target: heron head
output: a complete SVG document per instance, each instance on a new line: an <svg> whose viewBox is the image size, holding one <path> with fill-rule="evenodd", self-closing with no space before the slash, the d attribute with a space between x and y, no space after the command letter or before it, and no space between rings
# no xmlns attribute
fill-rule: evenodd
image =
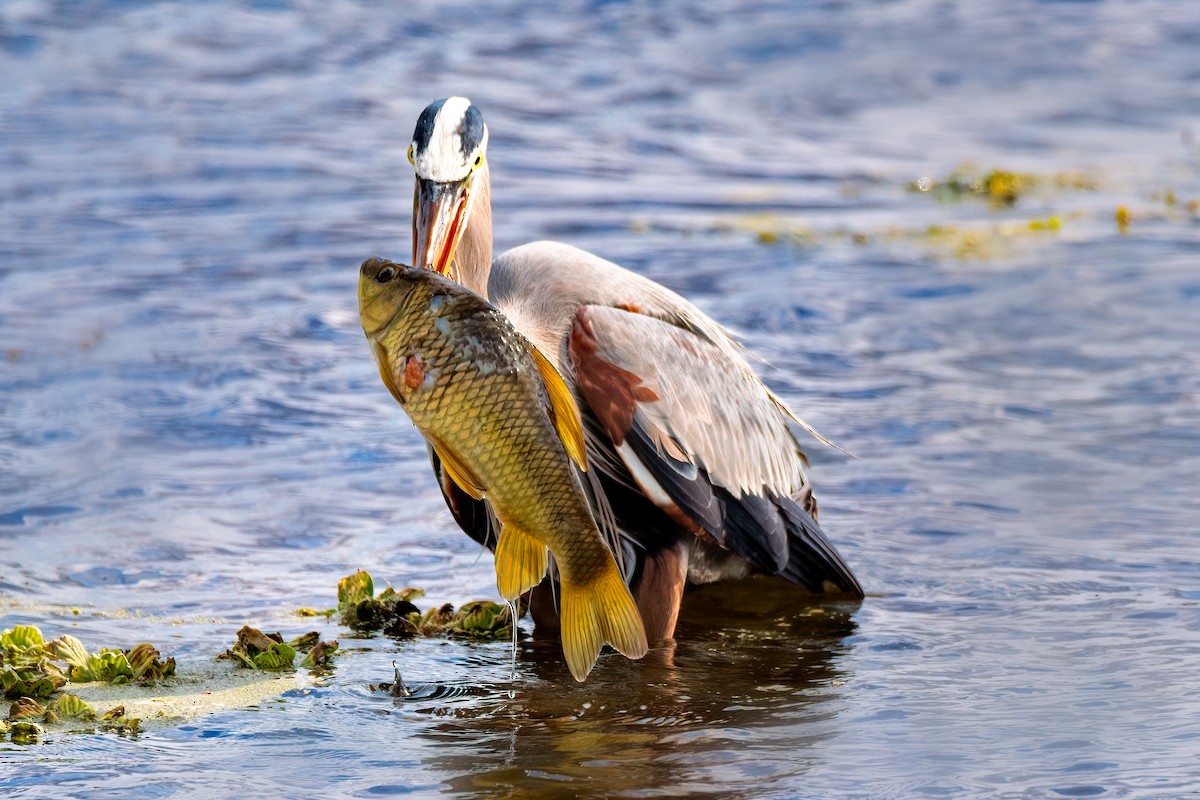
<svg viewBox="0 0 1200 800"><path fill-rule="evenodd" d="M459 281L459 268L454 261L456 251L465 231L476 192L476 183L485 172L488 131L481 114L465 97L452 97L432 103L424 109L417 122L407 155L416 172L413 219L413 263Z"/></svg>

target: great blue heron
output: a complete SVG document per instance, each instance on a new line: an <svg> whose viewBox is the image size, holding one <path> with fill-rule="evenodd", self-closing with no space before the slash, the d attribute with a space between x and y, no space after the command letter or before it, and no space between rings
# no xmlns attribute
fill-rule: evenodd
<svg viewBox="0 0 1200 800"><path fill-rule="evenodd" d="M555 364L577 396L583 414L591 469L586 476L594 513L609 537L641 612L650 641L672 638L685 586L764 573L781 576L812 591L863 597L861 586L816 523L817 508L805 470L807 460L787 424L790 419L808 428L758 379L725 329L689 302L656 283L587 252L561 243L542 241L519 246L493 259L487 128L479 111L466 98L453 97L430 104L419 117L407 155L416 172L413 218L413 263L444 273L489 300ZM448 505L462 528L477 541L494 548L496 540L486 507L460 490L431 454ZM555 624L554 607L535 591L531 609L538 627Z"/></svg>

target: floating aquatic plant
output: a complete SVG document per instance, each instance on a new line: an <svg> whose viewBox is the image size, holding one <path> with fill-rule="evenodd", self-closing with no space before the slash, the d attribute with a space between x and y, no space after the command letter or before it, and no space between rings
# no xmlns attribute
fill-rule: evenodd
<svg viewBox="0 0 1200 800"><path fill-rule="evenodd" d="M96 719L95 711L79 698L72 695L61 695L44 705L32 697L22 697L13 702L9 708L7 725L21 721L53 724L68 719L77 719L90 722Z"/></svg>
<svg viewBox="0 0 1200 800"><path fill-rule="evenodd" d="M1132 215L1128 207L1124 205L1121 205L1116 208L1114 215L1118 230L1121 235L1128 235L1130 223L1132 219Z"/></svg>
<svg viewBox="0 0 1200 800"><path fill-rule="evenodd" d="M63 694L54 699L47 708L47 714L53 713L58 719L77 719L87 722L96 721L96 712L86 703L75 695Z"/></svg>
<svg viewBox="0 0 1200 800"><path fill-rule="evenodd" d="M87 669L90 657L80 640L68 634L64 634L57 639L47 642L44 646L45 652L55 659L65 662L69 666L70 674L74 676L76 669L81 673ZM73 677L77 682L86 679Z"/></svg>
<svg viewBox="0 0 1200 800"><path fill-rule="evenodd" d="M410 587L397 591L390 587L375 595L373 578L366 571L359 570L338 583L338 603L342 623L359 632L381 631L387 635L401 637L450 635L484 639L511 637L511 614L507 605L484 600L470 601L457 610L449 603L422 611L411 601L424 597L424 591Z"/></svg>
<svg viewBox="0 0 1200 800"><path fill-rule="evenodd" d="M415 625L417 633L424 636L436 635L447 629L454 617L454 606L447 603L437 607L431 607L419 616L411 615L409 621Z"/></svg>
<svg viewBox="0 0 1200 800"><path fill-rule="evenodd" d="M303 669L323 669L331 666L331 656L338 648L338 644L336 641L330 642L322 642L318 641L303 658L298 666Z"/></svg>
<svg viewBox="0 0 1200 800"><path fill-rule="evenodd" d="M13 721L24 719L43 719L46 713L46 707L32 697L21 697L12 703L9 709L8 715L8 719Z"/></svg>
<svg viewBox="0 0 1200 800"><path fill-rule="evenodd" d="M45 734L45 730L41 725L36 722L25 720L11 722L7 724L7 730L13 743L21 744L30 744L35 743Z"/></svg>
<svg viewBox="0 0 1200 800"><path fill-rule="evenodd" d="M5 660L10 663L26 663L40 659L43 653L44 639L40 629L34 626L26 626L18 625L0 633L0 644Z"/></svg>
<svg viewBox="0 0 1200 800"><path fill-rule="evenodd" d="M48 641L36 626L16 626L0 633L0 688L10 702L8 719L0 719L0 735L22 743L38 742L46 733L45 726L74 721L86 723L75 727L136 735L142 721L126 715L125 706L118 705L101 714L77 696L58 692L67 683L102 682L118 685L161 680L175 675L175 659L163 658L157 647L145 642L127 650L104 648L90 652L78 638L65 634ZM507 638L511 635L512 615L507 605L484 600L470 602L457 609L448 603L422 611L412 602L425 594L420 588L387 588L377 594L370 574L361 570L339 582L337 611L309 612L313 617L339 613L344 623L356 630L380 630L395 636L457 636L479 639ZM328 668L339 644L335 641L323 642L316 630L286 641L280 633L266 633L246 625L238 633L238 642L220 657L236 661L239 666L257 670L278 671Z"/></svg>
<svg viewBox="0 0 1200 800"><path fill-rule="evenodd" d="M33 670L22 670L6 666L0 674L0 685L6 698L32 697L45 699L49 697L60 687L66 683L66 678L59 674L41 674ZM50 665L45 668L51 671L54 666Z"/></svg>
<svg viewBox="0 0 1200 800"><path fill-rule="evenodd" d="M318 610L307 607L303 607L298 609L294 612L296 616L305 617L324 617L329 618L336 614L338 609L334 608Z"/></svg>
<svg viewBox="0 0 1200 800"><path fill-rule="evenodd" d="M923 177L908 184L909 191L931 194L942 202L952 202L973 197L985 199L998 208L1014 205L1019 199L1034 190L1048 189L1071 190L1096 190L1096 182L1083 173L1067 172L1044 174L1022 173L999 169L983 172L972 165L961 165L942 180Z"/></svg>
<svg viewBox="0 0 1200 800"><path fill-rule="evenodd" d="M409 615L420 610L411 602L424 596L424 590L409 588L397 591L389 587L375 596L373 580L368 572L360 570L338 582L338 609L342 624L358 632L382 631L389 635L408 636L414 633L407 622Z"/></svg>
<svg viewBox="0 0 1200 800"><path fill-rule="evenodd" d="M79 640L72 636L64 634L57 639L47 643L44 650L52 657L65 662L69 668L69 679L74 682L98 681L121 685L134 681L153 681L173 676L175 669L175 658L161 659L159 651L150 643L142 643L127 651L105 648L90 656Z"/></svg>
<svg viewBox="0 0 1200 800"><path fill-rule="evenodd" d="M138 717L127 717L123 704L112 708L99 717L99 725L101 729L122 734L135 734L139 732L141 721Z"/></svg>
<svg viewBox="0 0 1200 800"><path fill-rule="evenodd" d="M172 676L175 671L175 661L173 657L161 660L159 651L152 645L148 643L142 643L126 652L128 662L133 673L133 679L141 681L153 681Z"/></svg>
<svg viewBox="0 0 1200 800"><path fill-rule="evenodd" d="M484 600L476 600L465 604L457 610L449 604L429 609L421 616L411 615L410 620L419 635L425 636L446 635L480 639L508 639L511 635L511 614L508 605Z"/></svg>
<svg viewBox="0 0 1200 800"><path fill-rule="evenodd" d="M55 693L70 681L78 683L98 681L118 685L159 680L174 675L175 663L173 658L162 659L158 649L146 642L127 650L104 648L91 655L79 639L67 634L48 642L36 626L15 626L0 633L0 683L5 697L14 701L9 709L9 717L0 728L0 734L7 734L15 742L36 742L45 732L42 723L53 724L68 720L79 720L90 723L97 722L96 712L86 703L74 695ZM119 707L119 713L100 717L100 728L126 733L137 732L141 721L124 715L124 709Z"/></svg>
<svg viewBox="0 0 1200 800"><path fill-rule="evenodd" d="M509 605L481 600L477 600L465 604L459 608L447 626L449 632L476 638L509 638L511 634L511 609Z"/></svg>
<svg viewBox="0 0 1200 800"><path fill-rule="evenodd" d="M337 642L320 642L318 632L310 632L285 643L280 633L267 634L247 625L238 631L236 644L225 653L218 657L236 661L239 665L250 669L274 671L290 671L296 668L294 664L298 651L308 651L301 662L300 667L328 666L330 655L339 648Z"/></svg>
<svg viewBox="0 0 1200 800"><path fill-rule="evenodd" d="M51 655L47 654L44 639L40 630L33 626L17 626L0 633L0 684L5 698L14 699L24 697L47 699L60 687L66 683L67 678L62 669L51 661Z"/></svg>
<svg viewBox="0 0 1200 800"><path fill-rule="evenodd" d="M99 681L119 685L127 684L132 677L133 673L126 654L121 651L105 648L89 658L85 673L75 680L82 682L89 681Z"/></svg>

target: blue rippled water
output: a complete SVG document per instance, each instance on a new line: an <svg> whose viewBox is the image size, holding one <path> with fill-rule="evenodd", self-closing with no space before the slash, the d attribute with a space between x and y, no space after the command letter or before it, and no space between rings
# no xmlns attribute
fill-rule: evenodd
<svg viewBox="0 0 1200 800"><path fill-rule="evenodd" d="M368 255L409 256L412 173L403 155L420 108L445 94L469 94L489 121L498 247L551 237L589 248L681 291L738 332L764 362L763 375L807 420L858 458L811 443L823 523L872 595L860 607L812 606L776 586L690 595L678 642L637 664L606 658L585 686L570 681L553 646L527 640L510 685L507 645L347 638L334 675L251 709L229 710L138 736L56 735L37 745L0 744L0 789L11 798L462 795L481 797L1200 797L1200 499L1200 70L1200 9L1177 2L703 2L637 3L100 2L10 1L0 8L0 627L31 623L106 645L152 640L187 664L225 649L243 622L300 630L293 608L330 606L337 579L359 568L451 603L494 594L490 562L452 525L428 473L424 445L380 385L355 314L356 266ZM1043 176L1011 206L910 191L911 182L944 179L965 164ZM391 677L392 662L431 690L403 703L368 687Z"/></svg>

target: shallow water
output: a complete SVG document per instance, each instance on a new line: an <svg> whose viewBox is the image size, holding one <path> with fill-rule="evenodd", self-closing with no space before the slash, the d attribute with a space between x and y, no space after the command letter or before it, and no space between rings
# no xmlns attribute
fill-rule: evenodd
<svg viewBox="0 0 1200 800"><path fill-rule="evenodd" d="M454 604L495 594L490 560L453 526L429 475L423 444L380 385L355 315L356 266L368 255L408 256L411 174L403 155L416 115L432 97L468 93L489 120L498 246L554 237L597 251L681 291L738 331L765 363L764 376L805 418L859 458L811 443L823 524L871 594L861 606L811 605L769 582L691 595L677 642L636 664L608 656L582 687L570 680L554 646L526 639L511 683L507 645L348 638L334 674L255 708L226 711L137 737L58 735L37 746L0 745L0 784L6 797L245 797L248 785L284 785L289 796L415 796L1030 797L1180 797L1200 794L1200 564L1194 535L1200 521L1200 214L1187 203L1200 198L1200 13L1188 3L673 3L658 11L624 3L425 4L388 13L368 3L16 2L0 5L0 626L31 622L97 645L153 641L186 664L224 650L244 622L301 632L293 608L331 606L336 580L358 568ZM1046 175L1081 172L1095 188L1038 190L1006 208L907 191L910 180L943 177L963 162ZM405 701L368 688L391 678L393 660L418 692ZM1054 218L1059 231L1030 231L1029 221ZM1124 234L1113 217L1119 205L1133 214Z"/></svg>

